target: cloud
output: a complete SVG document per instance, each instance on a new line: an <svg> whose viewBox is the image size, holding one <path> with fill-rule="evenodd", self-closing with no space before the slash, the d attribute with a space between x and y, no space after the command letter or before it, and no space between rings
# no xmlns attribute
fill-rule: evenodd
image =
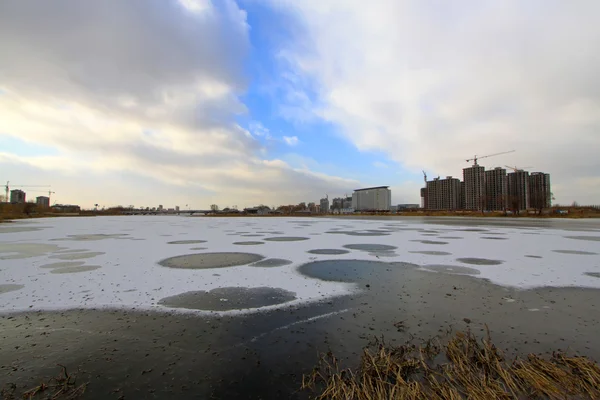
<svg viewBox="0 0 600 400"><path fill-rule="evenodd" d="M57 150L57 155L42 157L16 157L5 148L0 156L0 168L9 175L31 181L38 172L61 184L63 192L77 193L76 187L93 174L100 185L104 177L129 176L125 190L101 190L102 199L95 198L94 202L121 203L137 197L136 182L154 182L157 202L166 202L165 196L180 203L230 202L233 197L239 206L268 201L296 202L301 198L322 192L324 187L346 185L334 177L311 175L275 161L264 160L265 150L255 136L268 136L268 130L258 122L249 131L237 125L236 118L248 111L240 99L248 84L243 65L250 48L246 13L232 0L213 2L206 0L109 0L87 3L76 0L42 2L24 1L0 3L0 53L4 56L0 67L0 135L16 137L27 143L44 145ZM68 202L85 201L82 192Z"/></svg>
<svg viewBox="0 0 600 400"><path fill-rule="evenodd" d="M286 144L290 146L296 146L299 142L299 140L297 136L283 136L283 139Z"/></svg>
<svg viewBox="0 0 600 400"><path fill-rule="evenodd" d="M263 126L260 122L256 121L252 121L249 125L248 128L250 132L254 135L258 137L264 137L265 139L269 139L271 138L270 131L269 129Z"/></svg>
<svg viewBox="0 0 600 400"><path fill-rule="evenodd" d="M487 159L484 165L523 164L551 173L558 201L598 202L600 198L600 186L592 179L592 186L581 184L579 178L597 178L600 165L595 149L600 148L600 81L597 77L600 61L597 50L600 46L600 30L595 17L600 11L600 2L589 0L576 2L544 1L523 2L518 0L473 2L379 1L366 4L360 0L302 1L271 1L276 9L294 16L303 28L282 51L291 74L303 77L297 81L284 80L299 92L316 91L310 105L313 115L336 125L341 136L361 150L381 152L416 173L423 169L433 174L461 176L468 157L515 149L514 154ZM298 101L290 101L290 106L296 106Z"/></svg>
<svg viewBox="0 0 600 400"><path fill-rule="evenodd" d="M376 161L372 163L373 166L377 168L389 168L389 165L383 162L379 161Z"/></svg>

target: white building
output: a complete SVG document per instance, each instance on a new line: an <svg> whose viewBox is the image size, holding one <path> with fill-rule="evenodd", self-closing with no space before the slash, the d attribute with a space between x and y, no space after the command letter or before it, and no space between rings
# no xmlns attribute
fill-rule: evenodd
<svg viewBox="0 0 600 400"><path fill-rule="evenodd" d="M388 186L381 186L377 187L374 187L355 190L352 197L352 208L357 211L389 211L391 207L391 191Z"/></svg>

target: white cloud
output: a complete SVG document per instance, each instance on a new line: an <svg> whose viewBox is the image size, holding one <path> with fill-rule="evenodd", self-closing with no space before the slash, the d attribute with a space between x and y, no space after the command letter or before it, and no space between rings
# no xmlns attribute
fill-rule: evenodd
<svg viewBox="0 0 600 400"><path fill-rule="evenodd" d="M271 139L270 131L269 129L263 126L260 122L256 121L252 121L249 125L248 127L251 133L256 136L259 137L263 137L267 139Z"/></svg>
<svg viewBox="0 0 600 400"><path fill-rule="evenodd" d="M299 142L299 140L297 136L284 136L283 139L286 144L290 146L296 146Z"/></svg>
<svg viewBox="0 0 600 400"><path fill-rule="evenodd" d="M264 160L264 148L251 134L236 123L235 117L248 111L239 98L248 86L242 64L250 48L246 15L232 0L225 0L216 7L209 1L187 0L108 0L90 3L73 0L38 2L24 1L0 3L0 52L3 56L0 65L0 135L12 136L28 143L41 144L59 151L51 157L16 156L5 148L0 155L0 169L14 180L35 181L42 175L62 192L74 195L68 202L88 201L88 197L78 187L94 192L94 202L112 203L147 202L137 191L137 185L155 187L152 201L196 204L200 208L214 202L247 205L263 202L296 202L309 196L318 196L327 187L344 187L345 183L333 177L312 175L293 169L281 162ZM100 185L112 186L109 179L122 174L130 178L117 190L89 190L90 175ZM258 123L253 131L268 135L268 130Z"/></svg>
<svg viewBox="0 0 600 400"><path fill-rule="evenodd" d="M596 153L600 145L600 81L597 77L600 61L596 49L600 47L600 27L596 21L600 3L592 0L574 2L546 1L523 2L518 0L473 2L440 2L382 0L368 3L358 0L302 1L271 2L281 10L292 13L302 25L293 43L282 51L293 75L302 77L299 84L285 79L285 85L295 85L298 93L307 87L315 91L317 99L310 104L312 114L337 125L341 134L361 150L383 152L416 173L422 169L434 174L459 176L467 158L514 149L517 153L487 159L484 165L524 164L552 174L557 201L599 202L600 186L592 179L593 186L579 185L576 178L596 178L600 169L600 159Z"/></svg>
<svg viewBox="0 0 600 400"><path fill-rule="evenodd" d="M376 161L372 163L373 166L377 168L389 168L389 165L383 162L379 161Z"/></svg>

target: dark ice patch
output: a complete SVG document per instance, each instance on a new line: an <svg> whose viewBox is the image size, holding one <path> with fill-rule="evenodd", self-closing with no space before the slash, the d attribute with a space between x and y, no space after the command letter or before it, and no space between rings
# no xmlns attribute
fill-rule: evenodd
<svg viewBox="0 0 600 400"><path fill-rule="evenodd" d="M296 294L286 290L268 287L247 288L239 287L224 287L215 289L208 291L192 291L161 299L158 304L168 307L212 311L222 311L257 308L285 303L296 299Z"/></svg>
<svg viewBox="0 0 600 400"><path fill-rule="evenodd" d="M271 259L266 259L252 264L249 266L258 267L278 267L292 264L293 263L291 260L275 258L269 258Z"/></svg>
<svg viewBox="0 0 600 400"><path fill-rule="evenodd" d="M500 260L496 260L480 258L470 257L466 257L468 258L458 258L457 261L468 264L477 265L499 265L503 263L505 261Z"/></svg>
<svg viewBox="0 0 600 400"><path fill-rule="evenodd" d="M189 269L199 269L222 268L244 265L250 264L265 259L260 255L251 253L231 252L216 252L214 253L202 253L183 255L173 257L165 259L159 262L159 265L170 268Z"/></svg>
<svg viewBox="0 0 600 400"><path fill-rule="evenodd" d="M313 250L306 251L311 254L326 255L335 255L348 254L349 252L348 250L338 249L313 249Z"/></svg>
<svg viewBox="0 0 600 400"><path fill-rule="evenodd" d="M300 241L309 240L309 238L307 237L295 237L289 236L291 237L274 237L266 238L263 240L270 241L282 242L295 241Z"/></svg>

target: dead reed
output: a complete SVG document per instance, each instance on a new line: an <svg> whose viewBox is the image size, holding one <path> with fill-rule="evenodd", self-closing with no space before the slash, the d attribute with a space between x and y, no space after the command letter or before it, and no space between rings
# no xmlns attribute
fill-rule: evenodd
<svg viewBox="0 0 600 400"><path fill-rule="evenodd" d="M597 363L585 357L570 357L561 352L555 352L548 360L532 354L523 359L518 358L509 363L490 339L489 331L485 339L479 340L470 332L457 332L445 345L429 340L419 347L412 345L392 346L379 339L364 349L358 369L342 369L334 355L330 353L322 356L318 365L311 374L303 376L302 388L311 391L316 399L355 399L359 400L398 399L525 399L566 399L571 398L600 399L600 368Z"/></svg>

